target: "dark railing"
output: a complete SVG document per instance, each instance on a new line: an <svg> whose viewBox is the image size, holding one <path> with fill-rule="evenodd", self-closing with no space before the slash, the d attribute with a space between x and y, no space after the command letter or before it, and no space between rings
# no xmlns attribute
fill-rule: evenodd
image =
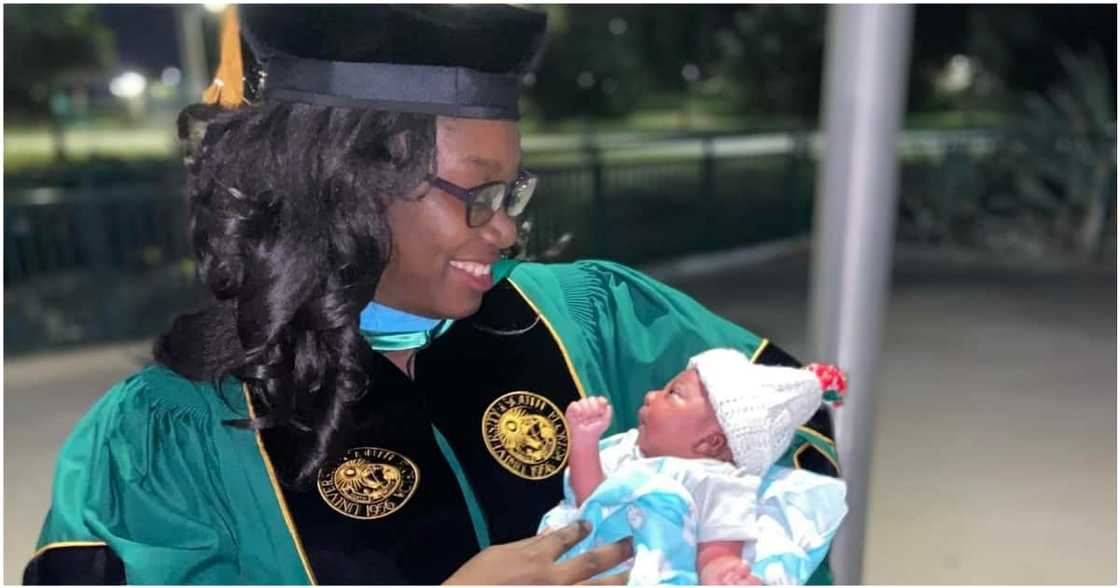
<svg viewBox="0 0 1120 588"><path fill-rule="evenodd" d="M638 264L668 257L779 239L805 233L811 225L815 139L802 133L753 137L708 137L602 149L582 149L564 154L533 152L524 164L536 171L542 180L527 217L531 223L526 250L528 256L560 260L594 257ZM5 197L5 342L9 354L68 344L148 336L162 329L176 313L202 301L203 292L195 277L188 239L182 172L177 171L146 183L86 188L10 190Z"/></svg>
<svg viewBox="0 0 1120 588"><path fill-rule="evenodd" d="M808 230L814 166L802 139L797 149L775 153L746 155L717 153L715 138L706 138L691 146L692 154L627 158L595 149L586 149L580 162L560 165L533 165L533 155L525 162L541 175L540 194L531 207L531 229L528 252L539 257L567 234L571 242L555 259L598 257L633 263L787 237Z"/></svg>
<svg viewBox="0 0 1120 588"><path fill-rule="evenodd" d="M5 230L4 279L6 287L21 284L35 278L74 270L137 269L161 264L189 254L186 238L185 207L180 188L164 185L147 185L64 190L44 188L6 194L4 213Z"/></svg>

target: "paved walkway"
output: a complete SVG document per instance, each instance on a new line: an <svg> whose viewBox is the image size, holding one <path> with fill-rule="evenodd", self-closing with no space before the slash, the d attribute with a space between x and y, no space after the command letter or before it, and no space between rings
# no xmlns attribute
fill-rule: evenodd
<svg viewBox="0 0 1120 588"><path fill-rule="evenodd" d="M1078 270L1008 270L976 265L959 266L927 260L896 270L888 315L879 385L865 570L866 583L921 584L1116 584L1116 352L1116 273ZM143 362L147 343L23 358L5 363L5 583L16 583L33 546L48 500L47 491L54 459L67 430L105 388ZM670 281L720 313L770 338L797 355L805 352L808 264L803 254L731 270L712 268L689 275L680 272Z"/></svg>

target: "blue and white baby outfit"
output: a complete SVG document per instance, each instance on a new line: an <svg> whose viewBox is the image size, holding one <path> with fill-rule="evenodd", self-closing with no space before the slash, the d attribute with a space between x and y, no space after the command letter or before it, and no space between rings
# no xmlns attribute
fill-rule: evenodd
<svg viewBox="0 0 1120 588"><path fill-rule="evenodd" d="M581 519L591 523L593 531L560 559L567 559L595 547L634 535L634 554L629 583L633 585L674 584L698 584L696 560L698 543L719 540L744 540L743 558L751 565L752 574L767 584L803 584L820 564L846 512L844 481L803 470L772 466L763 476L746 474L732 464L716 460L667 457L645 458L637 447L637 429L601 440L600 454L606 479L579 508L565 471L564 500L544 515L538 531L560 528ZM630 566L626 565L602 574L609 575Z"/></svg>
<svg viewBox="0 0 1120 588"><path fill-rule="evenodd" d="M608 575L630 568L629 585L698 584L696 561L698 544L711 541L744 541L743 558L751 567L751 574L767 584L803 584L819 566L847 511L844 481L804 470L773 466L792 439L794 429L809 419L820 403L821 391L812 374L798 369L754 365L737 351L721 349L701 353L689 362L697 368L732 450L735 464L719 460L644 456L638 446L638 431L634 429L600 440L599 451L605 479L578 508L567 469L564 475L564 500L542 517L538 532L559 528L583 519L591 524L592 532L560 558L567 559L600 545L633 536L634 556L631 560L600 575ZM743 379L749 380L753 390L743 393ZM736 391L726 382L737 380Z"/></svg>

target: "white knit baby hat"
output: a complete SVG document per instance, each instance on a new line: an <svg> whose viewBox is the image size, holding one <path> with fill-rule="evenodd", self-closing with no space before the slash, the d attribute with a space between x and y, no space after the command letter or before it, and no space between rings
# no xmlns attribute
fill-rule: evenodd
<svg viewBox="0 0 1120 588"><path fill-rule="evenodd" d="M796 429L811 418L822 402L822 384L817 375L810 370L787 367L756 365L744 354L734 349L718 348L700 353L689 360L688 368L696 368L728 442L735 464L751 475L761 475L777 460L790 444Z"/></svg>

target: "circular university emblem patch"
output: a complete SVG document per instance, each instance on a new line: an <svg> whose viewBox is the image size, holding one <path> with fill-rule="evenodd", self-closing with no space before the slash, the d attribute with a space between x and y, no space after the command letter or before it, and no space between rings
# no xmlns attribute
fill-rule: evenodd
<svg viewBox="0 0 1120 588"><path fill-rule="evenodd" d="M490 453L503 467L519 477L534 480L547 478L562 470L567 462L569 441L567 424L560 409L545 397L526 391L516 391L505 394L494 400L484 412L482 419L482 437Z"/></svg>
<svg viewBox="0 0 1120 588"><path fill-rule="evenodd" d="M413 461L398 453L387 449L368 447L360 447L347 450L343 455L319 469L318 487L321 497L336 511L351 518L367 520L385 517L400 509L414 495L419 479L419 470Z"/></svg>

